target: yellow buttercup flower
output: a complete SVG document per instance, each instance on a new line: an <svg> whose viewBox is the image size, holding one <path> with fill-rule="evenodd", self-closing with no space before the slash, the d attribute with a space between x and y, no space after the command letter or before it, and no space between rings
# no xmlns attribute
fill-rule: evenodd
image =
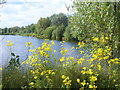
<svg viewBox="0 0 120 90"><path fill-rule="evenodd" d="M13 42L12 44L10 40L6 46L14 46Z"/></svg>
<svg viewBox="0 0 120 90"><path fill-rule="evenodd" d="M87 74L85 73L87 72L82 70L81 73L83 74Z"/></svg>
<svg viewBox="0 0 120 90"><path fill-rule="evenodd" d="M93 38L93 41L99 41L99 39L100 38L97 37Z"/></svg>
<svg viewBox="0 0 120 90"><path fill-rule="evenodd" d="M35 76L34 79L37 79L39 77Z"/></svg>
<svg viewBox="0 0 120 90"><path fill-rule="evenodd" d="M7 42L10 43L12 41L8 40Z"/></svg>
<svg viewBox="0 0 120 90"><path fill-rule="evenodd" d="M73 80L67 80L69 81L65 82L65 85L71 85L71 81Z"/></svg>
<svg viewBox="0 0 120 90"><path fill-rule="evenodd" d="M54 54L56 51L57 50L54 50Z"/></svg>
<svg viewBox="0 0 120 90"><path fill-rule="evenodd" d="M32 82L28 84L30 85L31 86L32 86L36 83Z"/></svg>
<svg viewBox="0 0 120 90"><path fill-rule="evenodd" d="M106 37L104 38L108 40L110 38Z"/></svg>
<svg viewBox="0 0 120 90"><path fill-rule="evenodd" d="M71 62L72 61L74 60L74 57L71 57L69 58Z"/></svg>
<svg viewBox="0 0 120 90"><path fill-rule="evenodd" d="M54 41L51 41L51 44L54 45L55 45Z"/></svg>
<svg viewBox="0 0 120 90"><path fill-rule="evenodd" d="M62 57L60 60L61 62L65 60L65 57Z"/></svg>
<svg viewBox="0 0 120 90"><path fill-rule="evenodd" d="M90 68L87 72L87 74L93 74L92 68L91 70Z"/></svg>
<svg viewBox="0 0 120 90"><path fill-rule="evenodd" d="M86 85L86 80L85 79L84 81L80 83L84 86Z"/></svg>
<svg viewBox="0 0 120 90"><path fill-rule="evenodd" d="M31 46L32 42L26 42L26 47Z"/></svg>
<svg viewBox="0 0 120 90"><path fill-rule="evenodd" d="M98 87L94 85L89 85L89 88L93 88L91 89L96 88Z"/></svg>
<svg viewBox="0 0 120 90"><path fill-rule="evenodd" d="M88 68L84 67L82 68L85 70Z"/></svg>
<svg viewBox="0 0 120 90"><path fill-rule="evenodd" d="M0 68L1 71L3 69L1 68Z"/></svg>
<svg viewBox="0 0 120 90"><path fill-rule="evenodd" d="M86 60L83 58L78 59L81 61Z"/></svg>
<svg viewBox="0 0 120 90"><path fill-rule="evenodd" d="M77 79L77 82L80 83L80 79Z"/></svg>
<svg viewBox="0 0 120 90"><path fill-rule="evenodd" d="M78 60L77 63L80 64L83 62Z"/></svg>
<svg viewBox="0 0 120 90"><path fill-rule="evenodd" d="M97 77L95 76L91 76L90 79L90 81L97 81Z"/></svg>

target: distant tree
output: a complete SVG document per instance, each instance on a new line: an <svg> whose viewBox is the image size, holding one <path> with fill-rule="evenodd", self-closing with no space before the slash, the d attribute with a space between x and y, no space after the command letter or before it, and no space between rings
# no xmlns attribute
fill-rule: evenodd
<svg viewBox="0 0 120 90"><path fill-rule="evenodd" d="M3 29L3 33L7 33L8 28L6 27Z"/></svg>
<svg viewBox="0 0 120 90"><path fill-rule="evenodd" d="M22 26L20 29L19 33L24 33L24 29L26 29Z"/></svg>
<svg viewBox="0 0 120 90"><path fill-rule="evenodd" d="M43 33L44 38L51 39L52 35L52 33L56 28L56 26L51 26L45 29L47 30L44 31L44 35Z"/></svg>
<svg viewBox="0 0 120 90"><path fill-rule="evenodd" d="M58 13L60 14L53 14L50 18L52 26L53 25L58 26L63 24L65 27L68 25L68 19L66 15L62 13Z"/></svg>
<svg viewBox="0 0 120 90"><path fill-rule="evenodd" d="M34 33L36 28L35 25L36 24L31 24L30 27L30 33Z"/></svg>
<svg viewBox="0 0 120 90"><path fill-rule="evenodd" d="M0 29L0 35L4 34L3 33L3 29L1 27Z"/></svg>
<svg viewBox="0 0 120 90"><path fill-rule="evenodd" d="M51 22L48 17L46 18L40 18L36 25L36 33L42 33L43 31L41 30L44 30L51 25Z"/></svg>
<svg viewBox="0 0 120 90"><path fill-rule="evenodd" d="M67 26L63 35L64 36L64 40L72 40L73 38L72 34L71 33L70 27L68 25L68 28Z"/></svg>

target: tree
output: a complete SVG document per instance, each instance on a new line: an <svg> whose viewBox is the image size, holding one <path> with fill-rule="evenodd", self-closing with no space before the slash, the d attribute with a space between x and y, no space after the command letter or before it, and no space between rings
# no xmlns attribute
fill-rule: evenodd
<svg viewBox="0 0 120 90"><path fill-rule="evenodd" d="M104 32L109 33L113 31L111 30L114 22L113 13L114 15L112 7L114 6L110 3L98 3L100 2L93 3L88 3L90 2L86 3L88 2L84 3L82 1L82 3L77 0L76 1L75 3L74 1L74 9L77 11L73 14L75 15L72 17L70 22L72 23L69 25L73 26L71 30L74 37L76 37L80 40L83 40L87 38L89 39L91 37L98 35L103 35ZM102 34L99 34L100 33Z"/></svg>
<svg viewBox="0 0 120 90"><path fill-rule="evenodd" d="M44 30L51 25L51 22L48 17L46 18L40 18L37 23L36 26L36 33L42 33L43 31Z"/></svg>
<svg viewBox="0 0 120 90"><path fill-rule="evenodd" d="M52 33L56 28L56 26L48 26L50 27L46 28L46 31L45 29L43 36L45 37L43 38L51 39L52 35Z"/></svg>
<svg viewBox="0 0 120 90"><path fill-rule="evenodd" d="M65 29L64 25L61 25L59 26L54 30L52 34L52 38L58 40L62 40L63 34L65 30Z"/></svg>
<svg viewBox="0 0 120 90"><path fill-rule="evenodd" d="M64 40L71 40L75 39L75 37L74 39L71 33L71 32L70 28L72 28L68 26L68 28L67 26L63 35L64 36Z"/></svg>
<svg viewBox="0 0 120 90"><path fill-rule="evenodd" d="M66 15L62 13L58 13L60 14L53 14L50 18L52 26L53 25L58 26L63 24L65 27L68 25L68 19Z"/></svg>
<svg viewBox="0 0 120 90"><path fill-rule="evenodd" d="M72 35L74 38L78 38L79 41L87 41L87 43L91 43L91 44L95 43L93 41L93 37L97 37L102 40L104 40L101 38L109 37L109 38L108 42L107 42L103 44L104 43L99 43L98 47L104 47L107 43L107 45L112 47L115 51L116 44L115 46L115 42L116 42L118 38L115 33L117 28L114 26L116 26L116 22L118 22L116 18L114 3L110 2L80 2L79 0L75 0L73 3L73 6L72 6L74 10L74 12L73 16L70 20L70 24L68 24L72 27L71 30ZM113 56L114 58L116 54L114 54Z"/></svg>

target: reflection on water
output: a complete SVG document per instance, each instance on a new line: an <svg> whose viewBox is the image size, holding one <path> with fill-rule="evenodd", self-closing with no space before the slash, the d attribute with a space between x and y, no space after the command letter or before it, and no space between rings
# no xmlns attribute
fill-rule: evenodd
<svg viewBox="0 0 120 90"><path fill-rule="evenodd" d="M27 49L25 45L26 42L30 42L31 41L34 46L34 48L36 48L40 46L41 46L44 41L44 39L39 39L35 37L20 36L16 35L0 35L0 65L3 65L8 64L9 58L10 60L10 52L11 52L8 46L6 46L7 42L6 41L10 40L11 42L15 44L16 45L12 47L12 50L15 54L20 56L20 61L24 61L26 58L28 54ZM75 50L73 53L70 49L73 47L77 47L77 43L75 42L65 42L63 46L61 46L60 41L58 41L54 40L54 41L56 45L53 46L53 49L57 51L55 55L58 59L61 55L59 52L60 52L60 48L64 47L65 48L69 50L69 52L67 54L68 57L72 56L76 57L74 56L78 56L78 50ZM50 43L50 40L49 41Z"/></svg>

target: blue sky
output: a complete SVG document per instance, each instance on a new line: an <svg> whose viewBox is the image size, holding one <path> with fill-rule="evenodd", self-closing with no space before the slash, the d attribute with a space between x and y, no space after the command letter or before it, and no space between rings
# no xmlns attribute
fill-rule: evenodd
<svg viewBox="0 0 120 90"><path fill-rule="evenodd" d="M0 7L0 28L8 27L19 26L24 26L29 25L33 23L37 23L37 22L41 17L45 17L50 16L55 13L58 14L56 13L61 13L61 12L66 14L70 14L69 13L66 8L64 4L71 5L72 1L70 0L7 0L7 3L1 6Z"/></svg>

